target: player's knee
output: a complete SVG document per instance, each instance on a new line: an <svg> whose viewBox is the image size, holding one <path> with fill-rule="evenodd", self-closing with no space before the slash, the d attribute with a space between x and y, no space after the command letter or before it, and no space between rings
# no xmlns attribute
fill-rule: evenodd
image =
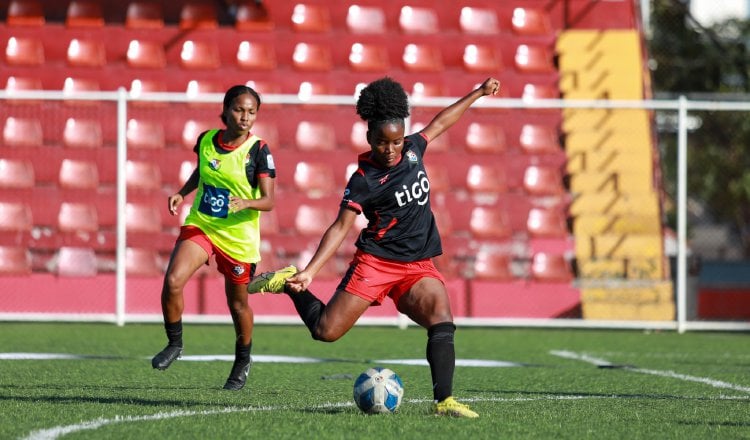
<svg viewBox="0 0 750 440"><path fill-rule="evenodd" d="M323 342L333 342L339 339L343 335L339 332L319 326L312 332L313 339Z"/></svg>

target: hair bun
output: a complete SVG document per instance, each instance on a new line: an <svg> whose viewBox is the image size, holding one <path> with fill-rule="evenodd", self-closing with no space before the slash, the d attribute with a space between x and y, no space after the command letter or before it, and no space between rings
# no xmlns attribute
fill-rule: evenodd
<svg viewBox="0 0 750 440"><path fill-rule="evenodd" d="M372 82L361 90L356 106L357 113L364 121L383 121L397 119L406 119L409 115L409 110L408 97L401 84L388 77L385 77Z"/></svg>

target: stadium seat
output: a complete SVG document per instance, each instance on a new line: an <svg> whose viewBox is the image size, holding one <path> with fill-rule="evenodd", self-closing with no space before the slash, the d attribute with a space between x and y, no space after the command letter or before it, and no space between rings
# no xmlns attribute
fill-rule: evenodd
<svg viewBox="0 0 750 440"><path fill-rule="evenodd" d="M45 62L45 53L44 46L40 38L28 37L19 37L11 36L7 41L5 53L6 55L6 63L11 66L42 66Z"/></svg>
<svg viewBox="0 0 750 440"><path fill-rule="evenodd" d="M562 195L565 191L562 182L562 177L558 168L547 166L543 166L531 165L525 170L523 180L523 187L527 194L534 196L555 196Z"/></svg>
<svg viewBox="0 0 750 440"><path fill-rule="evenodd" d="M103 141L101 124L98 119L84 119L71 117L67 119L63 132L63 146L70 148L98 148L103 145Z"/></svg>
<svg viewBox="0 0 750 440"><path fill-rule="evenodd" d="M136 233L157 233L161 231L161 218L159 208L151 204L131 203L126 203L126 231Z"/></svg>
<svg viewBox="0 0 750 440"><path fill-rule="evenodd" d="M93 204L68 202L63 202L60 206L58 217L58 229L62 232L83 233L87 232L92 233L97 232L99 228L97 209Z"/></svg>
<svg viewBox="0 0 750 440"><path fill-rule="evenodd" d="M162 8L161 4L153 2L149 2L131 1L128 5L126 12L125 25L126 29L161 29L165 27Z"/></svg>
<svg viewBox="0 0 750 440"><path fill-rule="evenodd" d="M126 163L126 184L129 190L139 190L152 192L156 192L160 191L162 182L161 179L161 164L148 161L142 161L128 160Z"/></svg>
<svg viewBox="0 0 750 440"><path fill-rule="evenodd" d="M277 125L273 121L267 120L256 121L253 126L251 131L263 139L270 147L272 152L277 149L282 147L279 140L279 133Z"/></svg>
<svg viewBox="0 0 750 440"><path fill-rule="evenodd" d="M450 134L450 130L449 130L442 133L439 137L430 140L428 148L430 152L446 152L452 149L453 145L451 142ZM410 133L416 133L422 130L427 124L420 122L414 122L411 126Z"/></svg>
<svg viewBox="0 0 750 440"><path fill-rule="evenodd" d="M558 254L538 252L532 256L530 272L533 280L544 282L570 282L573 278L573 272L570 264L563 255Z"/></svg>
<svg viewBox="0 0 750 440"><path fill-rule="evenodd" d="M514 278L510 269L510 264L511 258L506 251L502 251L483 249L476 253L471 265L473 278L479 280L505 281Z"/></svg>
<svg viewBox="0 0 750 440"><path fill-rule="evenodd" d="M441 52L439 47L428 44L422 44L410 43L405 46L402 58L405 70L412 72L442 72L444 69Z"/></svg>
<svg viewBox="0 0 750 440"><path fill-rule="evenodd" d="M298 123L295 136L295 142L298 149L304 151L333 151L337 146L334 128L331 123L306 121L303 120Z"/></svg>
<svg viewBox="0 0 750 440"><path fill-rule="evenodd" d="M164 273L164 266L157 250L153 249L127 247L125 256L126 264L126 272L128 275L143 276L162 276Z"/></svg>
<svg viewBox="0 0 750 440"><path fill-rule="evenodd" d="M131 40L128 46L126 56L126 60L129 67L134 68L159 69L165 68L167 64L166 59L166 54L162 43L156 41L140 40Z"/></svg>
<svg viewBox="0 0 750 440"><path fill-rule="evenodd" d="M218 46L213 42L197 40L188 40L183 42L180 54L180 64L184 69L199 70L214 70L219 68L221 64Z"/></svg>
<svg viewBox="0 0 750 440"><path fill-rule="evenodd" d="M165 147L165 138L164 129L160 121L156 120L134 119L130 119L127 124L126 131L126 140L129 148L140 148L159 149Z"/></svg>
<svg viewBox="0 0 750 440"><path fill-rule="evenodd" d="M417 102L424 98L428 98L443 97L447 96L447 92L441 83L427 83L418 81L413 84L409 96L411 101Z"/></svg>
<svg viewBox="0 0 750 440"><path fill-rule="evenodd" d="M467 152L473 153L500 154L506 150L506 141L504 132L501 126L495 123L487 123L473 122L468 126L465 138Z"/></svg>
<svg viewBox="0 0 750 440"><path fill-rule="evenodd" d="M320 237L334 221L337 211L336 206L312 205L313 204L302 203L297 208L294 223L296 232L304 236L311 236Z"/></svg>
<svg viewBox="0 0 750 440"><path fill-rule="evenodd" d="M59 249L54 260L54 267L53 272L62 277L91 277L96 276L98 272L97 263L97 258L94 250L90 248L64 246Z"/></svg>
<svg viewBox="0 0 750 440"><path fill-rule="evenodd" d="M97 189L99 185L99 175L96 162L91 160L65 158L61 163L58 179L59 186L64 189Z"/></svg>
<svg viewBox="0 0 750 440"><path fill-rule="evenodd" d="M377 34L384 34L386 31L386 19L384 11L381 7L376 6L350 5L347 12L346 25L349 32L356 34L360 33Z"/></svg>
<svg viewBox="0 0 750 440"><path fill-rule="evenodd" d="M179 29L183 30L206 29L214 29L218 28L218 14L216 9L215 2L188 2L183 5L180 12L180 17L178 25Z"/></svg>
<svg viewBox="0 0 750 440"><path fill-rule="evenodd" d="M500 55L498 51L494 46L486 44L469 44L465 46L462 60L464 69L471 73L492 73L496 74L501 71L503 67Z"/></svg>
<svg viewBox="0 0 750 440"><path fill-rule="evenodd" d="M323 4L301 4L295 4L291 18L292 29L297 32L314 32L319 33L331 31L331 19L327 5Z"/></svg>
<svg viewBox="0 0 750 440"><path fill-rule="evenodd" d="M446 193L454 191L456 189L451 185L450 178L450 174L447 165L441 163L428 162L425 165L430 185L430 193Z"/></svg>
<svg viewBox="0 0 750 440"><path fill-rule="evenodd" d="M40 79L33 77L25 77L9 76L6 81L5 91L11 94L15 92L36 91L42 90L42 84ZM19 103L29 103L29 100L23 100Z"/></svg>
<svg viewBox="0 0 750 440"><path fill-rule="evenodd" d="M218 123L206 120L187 120L184 124L181 137L183 146L188 149L192 149L196 144L199 135L205 131L216 127Z"/></svg>
<svg viewBox="0 0 750 440"><path fill-rule="evenodd" d="M0 246L0 275L30 275L32 271L31 256L29 249L19 246Z"/></svg>
<svg viewBox="0 0 750 440"><path fill-rule="evenodd" d="M263 3L259 1L247 1L238 5L235 16L235 29L240 32L251 31L272 31L275 27L274 23Z"/></svg>
<svg viewBox="0 0 750 440"><path fill-rule="evenodd" d="M438 32L439 28L438 16L435 9L427 7L403 6L400 11L399 16L399 26L402 32L409 34L434 34Z"/></svg>
<svg viewBox="0 0 750 440"><path fill-rule="evenodd" d="M275 51L273 45L261 42L241 41L236 56L237 63L240 68L250 70L274 70L277 65Z"/></svg>
<svg viewBox="0 0 750 440"><path fill-rule="evenodd" d="M544 99L559 99L560 95L559 90L555 86L539 84L525 84L523 89L521 98L524 102L531 103L537 100Z"/></svg>
<svg viewBox="0 0 750 440"><path fill-rule="evenodd" d="M502 167L496 164L490 163L488 164L484 163L482 164L472 164L469 168L466 177L466 188L473 194L497 194L507 192L507 182L505 173Z"/></svg>
<svg viewBox="0 0 750 440"><path fill-rule="evenodd" d="M66 16L65 25L70 28L79 27L100 28L104 26L105 22L102 13L101 3L97 1L81 0L71 0L68 6Z"/></svg>
<svg viewBox="0 0 750 440"><path fill-rule="evenodd" d="M297 190L311 198L318 198L329 195L337 188L334 176L333 168L330 163L322 162L315 162L301 161L296 164L294 175L294 183Z"/></svg>
<svg viewBox="0 0 750 440"><path fill-rule="evenodd" d="M390 66L387 47L379 44L353 43L349 56L349 66L353 71L362 72L383 72L388 70Z"/></svg>
<svg viewBox="0 0 750 440"><path fill-rule="evenodd" d="M350 137L350 146L354 151L359 153L367 151L370 149L366 136L367 130L367 123L363 121L355 121L352 126Z"/></svg>
<svg viewBox="0 0 750 440"><path fill-rule="evenodd" d="M471 210L469 228L473 237L484 240L489 239L506 239L510 237L512 232L508 215L503 208L496 206L476 206Z"/></svg>
<svg viewBox="0 0 750 440"><path fill-rule="evenodd" d="M559 137L555 129L547 125L535 124L524 124L521 129L519 141L522 151L527 154L552 154L561 152L561 147L559 141Z"/></svg>
<svg viewBox="0 0 750 440"><path fill-rule="evenodd" d="M191 100L207 94L223 94L225 91L220 84L212 80L193 79L188 82L186 89L186 94ZM190 105L195 106L204 106L208 104L213 107L217 104L213 102L208 103L204 102L194 102L190 101Z"/></svg>
<svg viewBox="0 0 750 440"><path fill-rule="evenodd" d="M35 178L33 165L31 161L23 159L0 158L0 188L7 189L16 189L33 188L35 184Z"/></svg>
<svg viewBox="0 0 750 440"><path fill-rule="evenodd" d="M538 35L550 35L552 31L549 15L543 9L520 7L514 8L511 22L513 32L519 35L527 36Z"/></svg>
<svg viewBox="0 0 750 440"><path fill-rule="evenodd" d="M333 67L331 50L328 45L311 43L305 43L301 42L296 44L293 54L293 67L301 71L321 72L326 71L330 71Z"/></svg>
<svg viewBox="0 0 750 440"><path fill-rule="evenodd" d="M167 103L159 101L142 101L138 100L145 93L160 93L167 92L167 84L157 79L141 79L137 78L132 80L129 92L131 101L134 106L143 107L162 107L167 105Z"/></svg>
<svg viewBox="0 0 750 440"><path fill-rule="evenodd" d="M528 214L526 226L527 232L531 238L563 238L568 236L568 231L565 214L560 209L550 208L531 208Z"/></svg>
<svg viewBox="0 0 750 440"><path fill-rule="evenodd" d="M32 212L30 206L25 203L5 202L0 202L0 231L13 232L21 232L30 231L33 225L32 218Z"/></svg>
<svg viewBox="0 0 750 440"><path fill-rule="evenodd" d="M21 118L11 116L6 119L3 128L3 140L6 146L19 147L34 147L43 145L43 134L41 120L34 118Z"/></svg>
<svg viewBox="0 0 750 440"><path fill-rule="evenodd" d="M552 55L546 47L539 45L520 44L516 49L514 60L516 68L522 73L551 73L555 71Z"/></svg>
<svg viewBox="0 0 750 440"><path fill-rule="evenodd" d="M67 77L64 81L63 86L63 95L67 98L63 101L66 105L87 106L98 106L101 102L97 100L81 99L73 99L76 97L80 97L80 93L95 92L100 92L100 86L97 80L93 79L87 79Z"/></svg>
<svg viewBox="0 0 750 440"><path fill-rule="evenodd" d="M459 22L461 31L468 34L494 35L500 33L500 28L495 10L488 8L472 7L466 6L461 8Z"/></svg>
<svg viewBox="0 0 750 440"><path fill-rule="evenodd" d="M11 0L8 6L6 21L6 26L43 26L46 22L42 3L38 0Z"/></svg>
<svg viewBox="0 0 750 440"><path fill-rule="evenodd" d="M67 61L70 66L77 67L88 67L97 68L104 67L107 63L106 59L105 42L100 40L88 39L82 39L74 38L69 43L67 51Z"/></svg>

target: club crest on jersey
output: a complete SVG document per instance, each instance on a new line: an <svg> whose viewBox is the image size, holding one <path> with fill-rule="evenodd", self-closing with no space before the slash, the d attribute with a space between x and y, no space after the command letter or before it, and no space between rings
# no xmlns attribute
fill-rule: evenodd
<svg viewBox="0 0 750 440"><path fill-rule="evenodd" d="M213 159L209 162L209 166L213 171L217 171L220 167L221 165L221 161L217 159Z"/></svg>
<svg viewBox="0 0 750 440"><path fill-rule="evenodd" d="M406 156L409 162L412 163L416 163L418 162L418 158L416 154L411 150L409 150L406 152Z"/></svg>
<svg viewBox="0 0 750 440"><path fill-rule="evenodd" d="M239 265L237 265L232 269L233 273L238 276L241 275L245 272L245 268Z"/></svg>

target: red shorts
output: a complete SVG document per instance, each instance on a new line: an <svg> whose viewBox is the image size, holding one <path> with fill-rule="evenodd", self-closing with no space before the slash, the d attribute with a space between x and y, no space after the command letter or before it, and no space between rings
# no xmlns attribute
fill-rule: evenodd
<svg viewBox="0 0 750 440"><path fill-rule="evenodd" d="M218 271L226 277L234 285L247 284L253 276L256 268L256 264L237 261L228 255L212 243L208 236L200 229L194 226L182 226L177 241L189 240L197 244L203 248L209 256L214 255Z"/></svg>
<svg viewBox="0 0 750 440"><path fill-rule="evenodd" d="M374 305L380 305L387 295L397 304L401 296L407 292L417 282L425 277L434 278L445 283L444 277L438 271L430 258L411 262L404 262L385 259L357 250L348 270L338 287L337 290L343 290L369 301Z"/></svg>

